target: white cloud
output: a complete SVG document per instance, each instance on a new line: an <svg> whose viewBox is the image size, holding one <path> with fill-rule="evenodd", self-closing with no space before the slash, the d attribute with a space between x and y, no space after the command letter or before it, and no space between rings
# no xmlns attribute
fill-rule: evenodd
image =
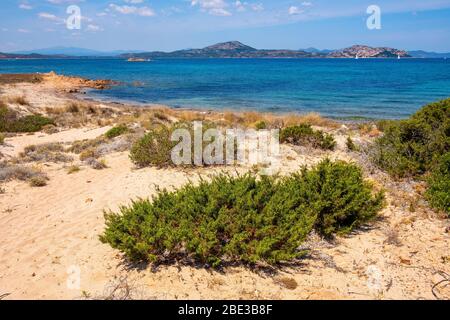
<svg viewBox="0 0 450 320"><path fill-rule="evenodd" d="M54 4L59 4L68 3L72 4L86 1L84 0L47 0L47 2Z"/></svg>
<svg viewBox="0 0 450 320"><path fill-rule="evenodd" d="M256 4L251 4L250 6L253 11L258 11L256 12L262 11L264 10L264 6L260 3L254 3Z"/></svg>
<svg viewBox="0 0 450 320"><path fill-rule="evenodd" d="M312 4L312 3L307 1L303 2L302 1L302 6L308 7L313 5Z"/></svg>
<svg viewBox="0 0 450 320"><path fill-rule="evenodd" d="M231 12L227 10L228 4L223 0L191 0L191 6L199 6L203 12L207 12L212 15L221 16L232 16Z"/></svg>
<svg viewBox="0 0 450 320"><path fill-rule="evenodd" d="M291 6L288 11L289 15L297 15L303 13L304 11L295 6Z"/></svg>
<svg viewBox="0 0 450 320"><path fill-rule="evenodd" d="M252 3L244 2L237 0L234 4L235 7L238 12L243 12L249 9L256 12L259 12L264 10L264 7L262 3Z"/></svg>
<svg viewBox="0 0 450 320"><path fill-rule="evenodd" d="M239 0L235 2L235 6L237 10L237 11L242 12L246 10L244 4L240 1Z"/></svg>
<svg viewBox="0 0 450 320"><path fill-rule="evenodd" d="M90 23L87 27L87 31L95 32L99 31L103 31L103 29L97 25L91 24Z"/></svg>
<svg viewBox="0 0 450 320"><path fill-rule="evenodd" d="M123 0L127 3L134 4L139 4L144 2L144 0Z"/></svg>
<svg viewBox="0 0 450 320"><path fill-rule="evenodd" d="M38 14L38 16L39 18L48 20L60 23L63 23L64 21L65 20L56 16L56 15L45 12L42 12Z"/></svg>
<svg viewBox="0 0 450 320"><path fill-rule="evenodd" d="M214 9L210 9L209 12L211 15L222 16L231 16L232 14L228 11L226 9L220 8L212 8Z"/></svg>
<svg viewBox="0 0 450 320"><path fill-rule="evenodd" d="M17 31L21 33L28 33L31 32L27 29L19 28Z"/></svg>
<svg viewBox="0 0 450 320"><path fill-rule="evenodd" d="M33 9L33 7L31 5L24 3L20 4L19 7L20 9L29 10Z"/></svg>
<svg viewBox="0 0 450 320"><path fill-rule="evenodd" d="M151 16L155 16L155 12L150 8L145 6L143 7L130 6L126 5L121 6L114 4L110 4L110 8L122 14L133 14L141 16L147 16L147 17Z"/></svg>

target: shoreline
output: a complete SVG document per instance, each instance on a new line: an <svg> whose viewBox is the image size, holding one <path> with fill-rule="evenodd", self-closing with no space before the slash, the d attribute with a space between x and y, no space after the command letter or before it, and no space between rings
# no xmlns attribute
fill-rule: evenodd
<svg viewBox="0 0 450 320"><path fill-rule="evenodd" d="M74 89L68 89L69 93L74 93L70 98L78 100L82 100L88 102L136 107L165 107L174 110L213 113L220 113L231 112L240 114L248 112L256 112L262 114L267 114L284 117L293 116L303 116L312 113L320 115L321 117L347 125L353 125L375 123L379 121L402 120L407 118L407 116L401 117L392 117L364 116L354 115L339 117L341 116L329 116L323 115L318 111L314 111L314 108L303 110L263 110L252 107L245 107L238 109L224 107L198 106L180 106L149 101L145 102L136 101L114 97L101 96L101 90L122 84L121 81L110 79L100 79L94 80L74 75L67 76L63 74L58 74L54 73L57 77L72 79L81 83L77 85L74 84ZM38 75L47 75L53 72L30 74L25 73L9 74L3 74L8 76L17 75L27 76ZM95 94L99 91L99 95Z"/></svg>

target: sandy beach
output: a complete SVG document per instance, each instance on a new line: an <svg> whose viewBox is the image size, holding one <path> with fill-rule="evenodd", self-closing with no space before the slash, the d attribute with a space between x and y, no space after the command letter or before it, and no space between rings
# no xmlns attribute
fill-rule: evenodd
<svg viewBox="0 0 450 320"><path fill-rule="evenodd" d="M66 152L71 161L28 161L20 164L39 170L48 176L47 186L36 188L23 181L12 180L1 183L0 208L0 299L90 299L116 297L118 287L130 288L132 298L155 299L421 299L450 299L450 287L439 286L432 291L434 285L450 273L450 222L443 215L431 209L423 199L424 183L406 179L397 181L370 165L363 155L348 150L345 144L348 137L361 144L370 142L379 135L377 128L346 125L311 115L303 116L304 121L314 120L314 126L334 135L338 145L334 151L311 150L286 144L281 145L281 175L294 172L304 165L310 166L327 157L357 163L364 169L364 175L378 187L386 189L387 205L376 221L363 229L330 242L313 235L307 242L310 253L299 265L284 266L270 272L255 271L244 267L226 267L222 272L182 265L162 266L129 266L120 252L99 241L99 236L104 230L104 210L115 210L134 199L151 197L160 188L174 189L190 181L222 171L245 172L253 168L244 166L183 169L136 168L130 160L125 141L120 138L105 146L102 158L107 167L99 171L81 161L75 152ZM33 134L10 134L0 146L0 161L16 163L27 146L57 143L69 149L76 141L99 139L117 123L126 123L139 133L149 121L192 120L197 117L223 123L246 117L232 112L207 112L169 109L161 106L137 107L130 105L81 100L76 97L88 89L101 89L111 84L106 81L92 81L51 74L39 76L38 81L30 81L30 77L16 80L0 79L0 98L7 102L8 107L23 115L38 113L56 118L59 125ZM76 289L72 284L73 274L79 272L81 283ZM285 115L283 121L301 121L302 117ZM26 103L16 103L18 97L22 97ZM64 112L70 106L78 111ZM274 121L281 120L274 116L266 115ZM75 165L79 170L69 172Z"/></svg>

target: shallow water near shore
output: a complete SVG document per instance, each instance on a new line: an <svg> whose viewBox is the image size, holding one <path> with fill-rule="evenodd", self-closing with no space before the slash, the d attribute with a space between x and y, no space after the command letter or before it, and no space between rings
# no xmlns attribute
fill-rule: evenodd
<svg viewBox="0 0 450 320"><path fill-rule="evenodd" d="M61 74L79 76L96 79L109 79L120 81L120 85L101 91L90 91L88 95L93 98L114 101L163 104L171 107L240 110L250 110L279 113L294 112L298 113L317 112L327 117L343 119L393 119L406 118L425 104L450 96L450 61L441 59L272 59L233 59L157 60L149 62L133 63L117 59L54 59L49 60L0 60L0 73L29 73L54 71Z"/></svg>

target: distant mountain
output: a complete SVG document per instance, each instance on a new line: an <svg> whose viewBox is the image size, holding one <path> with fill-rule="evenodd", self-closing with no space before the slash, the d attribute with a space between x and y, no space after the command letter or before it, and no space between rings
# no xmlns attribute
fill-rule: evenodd
<svg viewBox="0 0 450 320"><path fill-rule="evenodd" d="M27 51L14 52L14 54L23 54L27 55L31 54L50 55L59 55L79 57L94 57L92 56L101 57L108 57L117 56L126 53L137 53L143 51L131 51L119 50L106 52L82 48L70 47L49 47L51 48L46 48Z"/></svg>
<svg viewBox="0 0 450 320"><path fill-rule="evenodd" d="M402 57L411 57L407 51L392 48L384 47L371 47L363 45L354 45L354 46L347 48L339 50L334 51L328 54L328 57L333 58L353 58L357 57L362 58L395 58L399 56Z"/></svg>
<svg viewBox="0 0 450 320"><path fill-rule="evenodd" d="M123 58L143 58L147 59L164 58L304 58L318 56L319 54L302 51L288 50L259 50L243 44L238 41L232 41L217 44L200 49L192 49L180 50L172 52L149 52L133 54L134 53L128 53L120 56Z"/></svg>
<svg viewBox="0 0 450 320"><path fill-rule="evenodd" d="M450 53L440 53L421 51L413 51L409 52L393 48L385 47L372 47L364 45L355 45L351 47L338 50L322 50L314 48L300 49L302 50L257 49L237 41L231 41L216 44L200 49L187 49L170 52L155 51L151 52L127 51L122 50L106 52L81 48L67 47L54 47L50 48L12 53L0 53L0 59L27 59L66 58L76 59L81 57L98 58L108 58L127 59L131 58L144 59L179 58L183 58L187 59L192 58L354 58L357 56L360 58L391 58L404 57L427 58L439 58L450 57Z"/></svg>
<svg viewBox="0 0 450 320"><path fill-rule="evenodd" d="M256 51L258 50L249 46L245 45L238 41L229 41L231 42L227 42L219 43L205 48L202 50L211 51Z"/></svg>
<svg viewBox="0 0 450 320"><path fill-rule="evenodd" d="M414 51L409 51L409 53L412 57L417 58L450 58L450 53L443 53L429 52L421 50L418 50Z"/></svg>
<svg viewBox="0 0 450 320"><path fill-rule="evenodd" d="M335 50L324 49L322 50L312 47L305 49L300 49L300 51L304 51L310 53L315 53L328 54L334 51Z"/></svg>
<svg viewBox="0 0 450 320"><path fill-rule="evenodd" d="M5 53L1 53L0 51L0 59L43 59L62 58L68 58L67 56L59 55L45 55L33 53L31 54L25 54Z"/></svg>

